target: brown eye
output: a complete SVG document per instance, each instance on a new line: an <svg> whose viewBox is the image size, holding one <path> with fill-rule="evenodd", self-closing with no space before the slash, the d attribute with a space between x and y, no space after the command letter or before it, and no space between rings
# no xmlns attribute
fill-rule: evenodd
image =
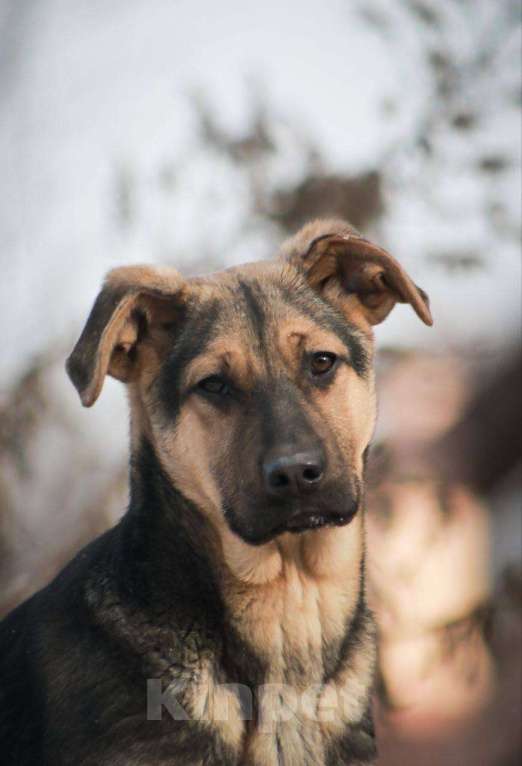
<svg viewBox="0 0 522 766"><path fill-rule="evenodd" d="M199 388L208 393L224 396L230 393L230 387L224 379L216 375L212 375L202 380L198 383L198 388Z"/></svg>
<svg viewBox="0 0 522 766"><path fill-rule="evenodd" d="M311 371L313 375L318 376L323 375L332 369L337 359L336 355L330 352L318 352L313 354L311 360Z"/></svg>

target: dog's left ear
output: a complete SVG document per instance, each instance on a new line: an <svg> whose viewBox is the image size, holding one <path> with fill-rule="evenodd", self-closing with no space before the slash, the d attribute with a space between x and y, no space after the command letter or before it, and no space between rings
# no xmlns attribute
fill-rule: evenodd
<svg viewBox="0 0 522 766"><path fill-rule="evenodd" d="M423 322L431 327L433 323L427 294L414 283L398 262L388 252L365 239L352 227L344 221L333 220L329 221L316 221L309 224L283 245L281 255L299 270L303 271L310 286L327 296L333 292L330 288L338 288L346 295L355 295L366 319L372 325L382 322L397 302L409 303Z"/></svg>
<svg viewBox="0 0 522 766"><path fill-rule="evenodd" d="M83 405L89 407L95 402L101 391L106 373L126 383L136 380L144 348L157 350L162 342L166 342L169 330L183 306L186 284L178 272L168 267L129 266L113 269L108 275L90 313L83 331L66 364L68 374L79 393Z"/></svg>

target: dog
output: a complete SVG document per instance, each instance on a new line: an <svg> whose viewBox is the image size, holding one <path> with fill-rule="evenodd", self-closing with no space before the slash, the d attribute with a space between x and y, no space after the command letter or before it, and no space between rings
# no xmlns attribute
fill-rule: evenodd
<svg viewBox="0 0 522 766"><path fill-rule="evenodd" d="M376 749L371 707L376 651L374 626L365 598L364 467L376 417L372 326L384 320L397 302L409 303L423 322L432 325L428 298L389 253L367 240L343 220L321 220L310 223L284 244L277 258L187 280L169 267L128 266L110 271L66 367L85 407L95 404L107 373L126 384L130 403L130 503L122 521L83 549L53 582L7 616L0 627L0 745L4 763L14 766L332 766L375 763Z"/></svg>

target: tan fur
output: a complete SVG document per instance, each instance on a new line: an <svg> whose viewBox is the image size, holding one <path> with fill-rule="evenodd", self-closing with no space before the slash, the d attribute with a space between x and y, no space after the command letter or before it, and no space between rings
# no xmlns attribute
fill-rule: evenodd
<svg viewBox="0 0 522 766"><path fill-rule="evenodd" d="M236 751L242 747L245 730L245 722L242 717L241 704L237 690L223 684L218 683L211 663L207 662L200 668L198 681L185 708L194 720L202 722L211 729L218 730L226 744Z"/></svg>
<svg viewBox="0 0 522 766"><path fill-rule="evenodd" d="M282 567L274 579L261 585L246 585L229 576L225 589L237 629L262 657L267 659L270 669L267 692L260 701L260 725L246 739L245 762L267 766L275 766L280 762L276 747L277 738L284 753L284 762L300 766L312 752L318 765L324 758L324 742L318 722L322 719L321 710L323 695L328 693L321 683L324 673L321 657L321 644L341 638L349 615L353 613L359 593L358 573L363 549L361 516L350 527L340 530L324 530L314 537L314 533L305 533L298 539L285 535L277 542ZM346 697L336 696L332 723L324 725L322 732L326 739L344 722L361 718L358 706L360 687L344 686L343 682L331 685L336 693L343 688ZM367 665L362 659L354 666L362 671L361 686L368 683ZM305 672L299 672L287 667L285 658L290 655ZM348 719L349 712L356 712L356 718ZM285 716L285 699L290 711ZM323 555L317 556L318 545Z"/></svg>
<svg viewBox="0 0 522 766"><path fill-rule="evenodd" d="M279 557L279 569L273 578L259 584L241 581L231 571L225 578L225 591L240 631L261 654L270 656L275 680L284 682L286 678L282 653L286 642L308 662L314 657L323 640L333 640L341 635L346 619L354 610L359 588L359 567L363 549L362 517L358 517L350 526L339 530L325 529L318 533L308 532L298 537L283 535L274 543ZM316 670L322 674L322 667Z"/></svg>

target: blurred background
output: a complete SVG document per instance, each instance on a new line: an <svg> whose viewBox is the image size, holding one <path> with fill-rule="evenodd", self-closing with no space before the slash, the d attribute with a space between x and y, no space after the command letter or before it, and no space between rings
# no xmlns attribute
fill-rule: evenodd
<svg viewBox="0 0 522 766"><path fill-rule="evenodd" d="M83 411L62 367L108 268L130 262L171 263L188 275L272 255L283 238L308 219L325 214L342 215L397 256L431 298L435 328L425 328L408 308L399 306L377 331L380 416L369 473L368 516L370 593L380 630L380 676L377 715L383 766L512 765L520 763L520 682L522 637L520 372L521 288L520 231L521 31L519 3L511 0L265 0L264 4L203 0L0 0L0 312L6 332L0 364L0 615L46 583L83 544L117 520L125 508L128 416L123 387L110 380L94 410Z"/></svg>

